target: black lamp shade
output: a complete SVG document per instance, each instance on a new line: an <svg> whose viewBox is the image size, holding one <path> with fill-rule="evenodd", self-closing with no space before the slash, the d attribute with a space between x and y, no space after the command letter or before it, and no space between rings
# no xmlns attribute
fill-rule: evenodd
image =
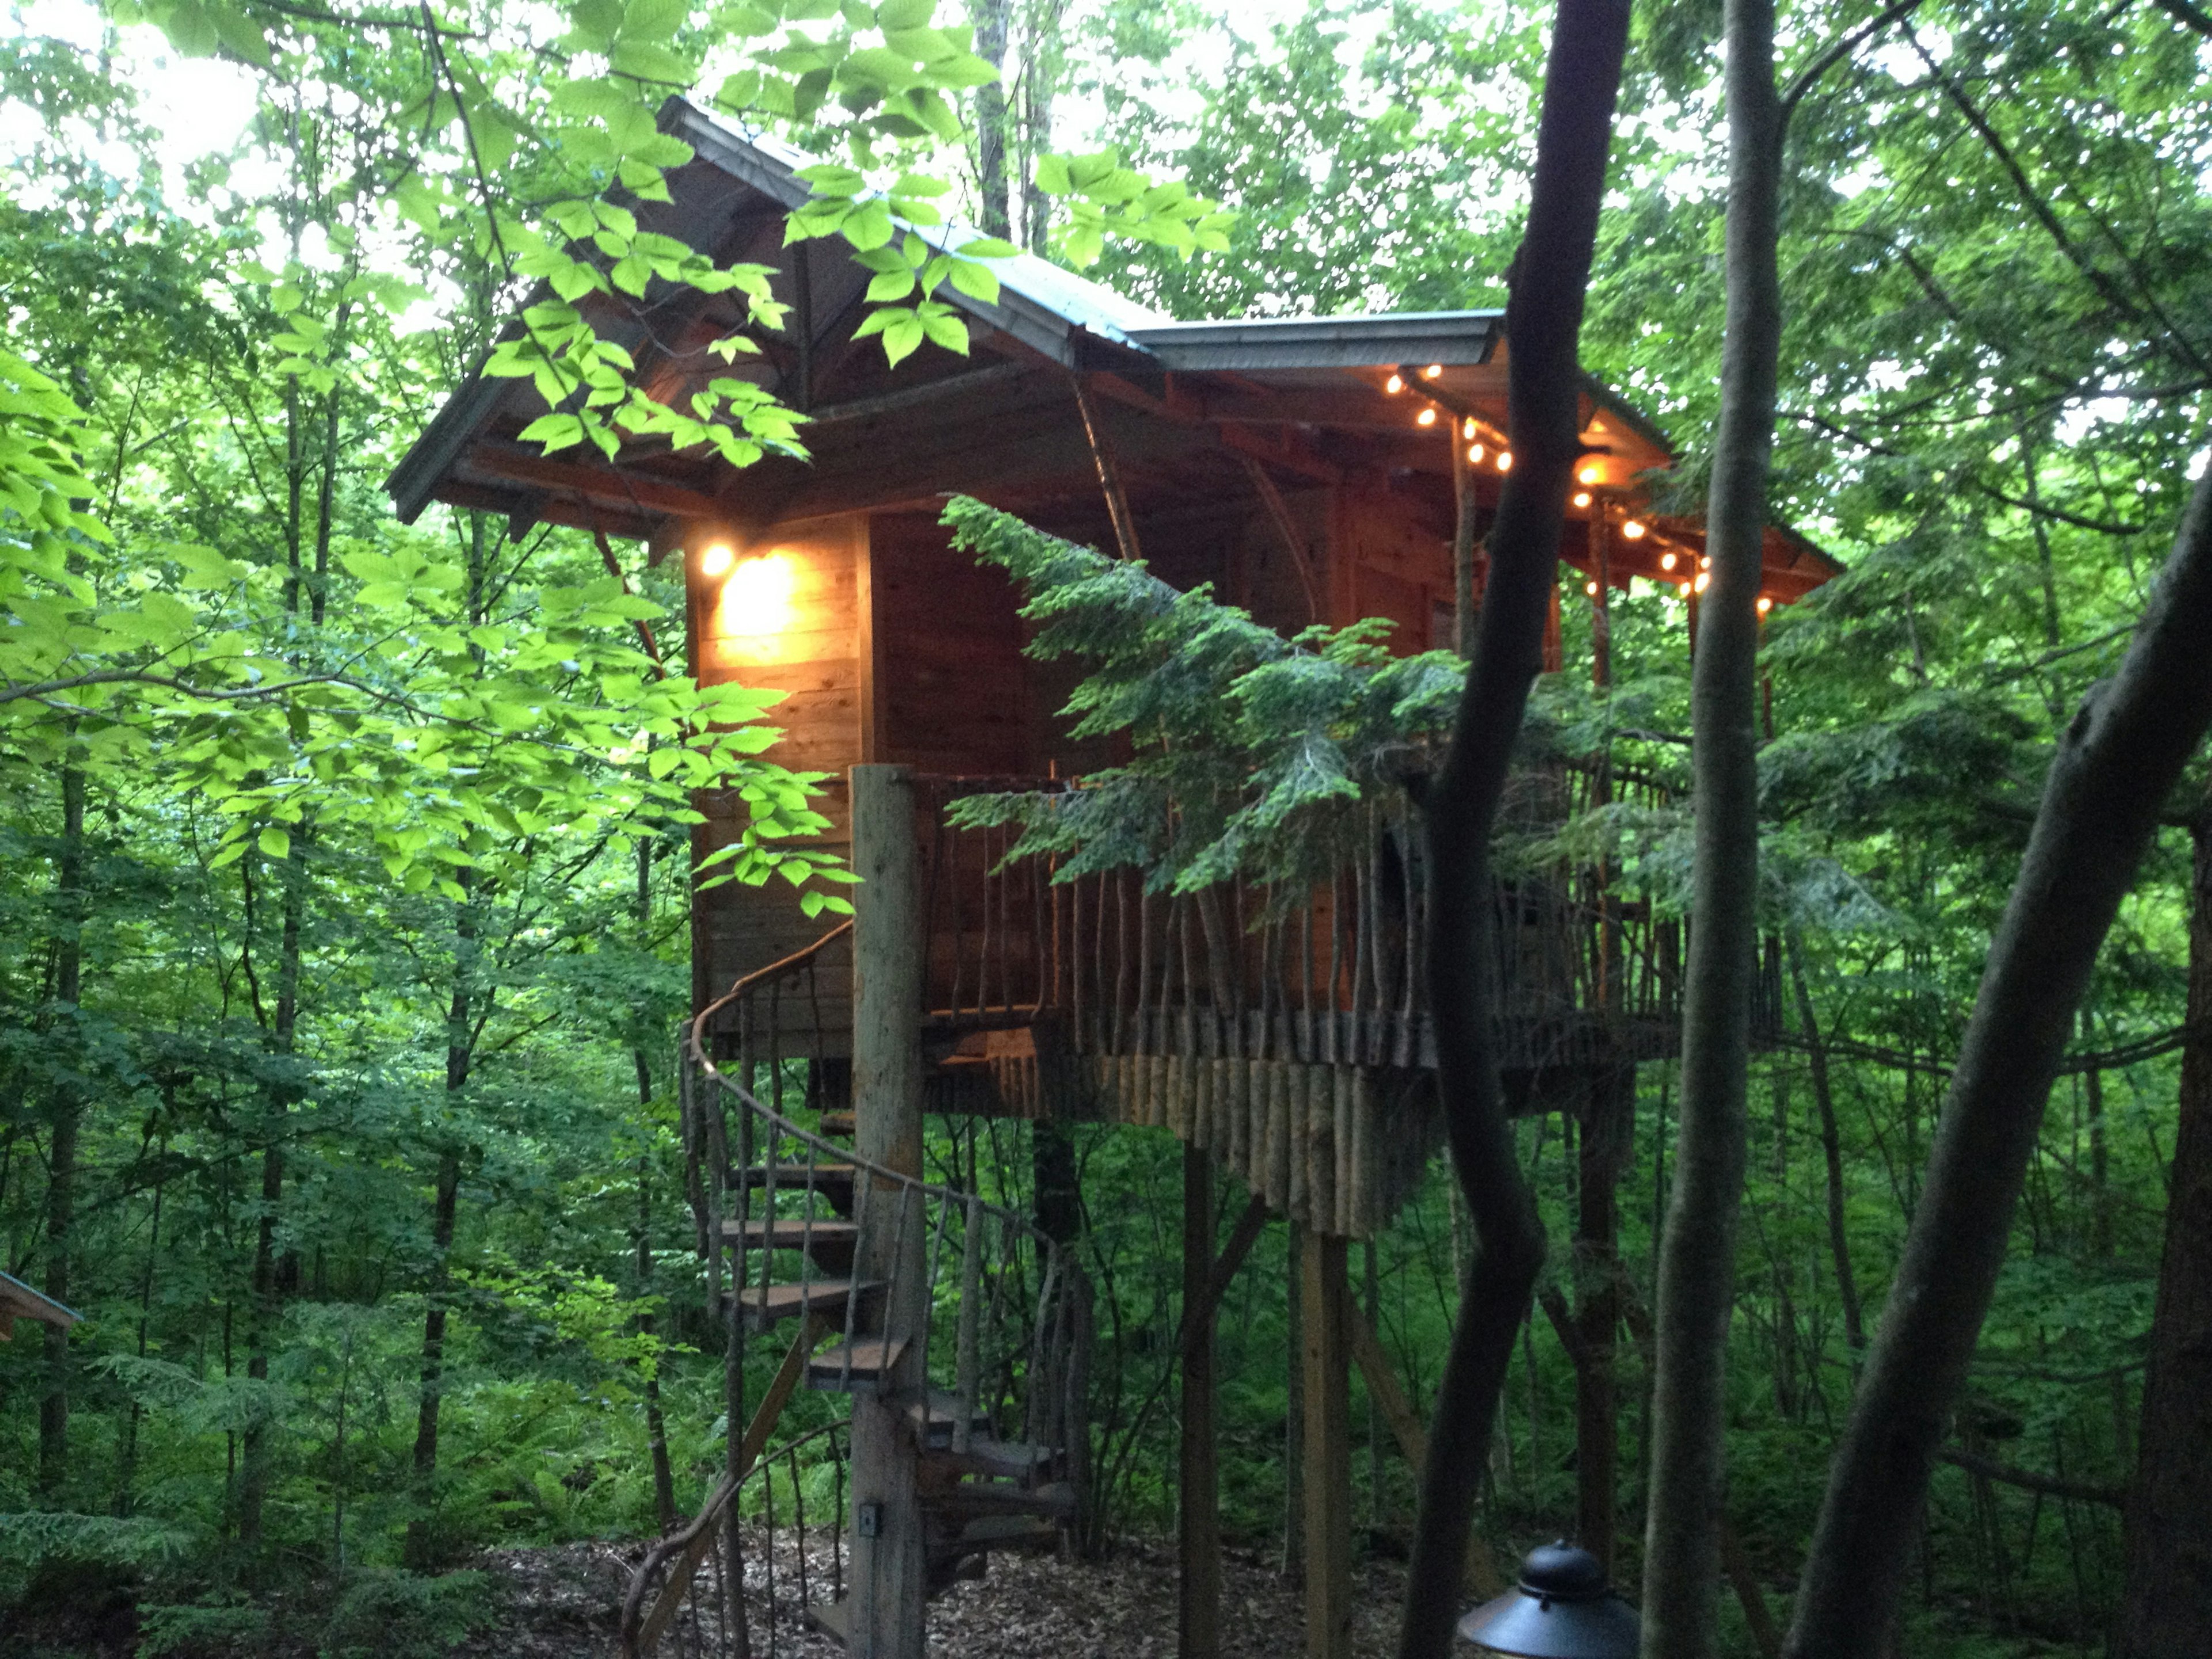
<svg viewBox="0 0 2212 1659"><path fill-rule="evenodd" d="M1632 1607L1610 1591L1598 1561L1586 1552L1562 1543L1534 1549L1525 1560L1519 1586L1467 1613L1457 1626L1461 1636L1484 1651L1533 1659L1638 1659L1640 1635L1639 1620Z"/></svg>

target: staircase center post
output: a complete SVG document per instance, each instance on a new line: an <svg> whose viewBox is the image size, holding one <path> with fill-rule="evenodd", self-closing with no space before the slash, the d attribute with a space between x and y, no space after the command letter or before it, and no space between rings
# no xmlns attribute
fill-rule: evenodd
<svg viewBox="0 0 2212 1659"><path fill-rule="evenodd" d="M854 1516L853 1589L847 1648L854 1659L924 1659L926 1550L916 1486L916 1441L905 1423L909 1405L927 1412L925 1350L928 1304L925 1249L929 1224L920 1188L870 1174L859 1182L854 1281L884 1281L880 1336L904 1346L877 1390L854 1394L851 1433ZM917 867L915 777L908 768L867 763L849 771L854 866L863 880L854 896L853 1085L856 1148L862 1160L919 1181L922 1164L922 1062L921 1033L926 925Z"/></svg>

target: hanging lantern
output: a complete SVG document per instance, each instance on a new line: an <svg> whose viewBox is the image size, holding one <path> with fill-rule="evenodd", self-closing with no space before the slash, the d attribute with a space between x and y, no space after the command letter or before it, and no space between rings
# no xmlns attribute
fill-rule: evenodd
<svg viewBox="0 0 2212 1659"><path fill-rule="evenodd" d="M1637 1659L1640 1638L1639 1620L1634 1607L1613 1592L1595 1557L1563 1541L1534 1549L1524 1560L1517 1588L1473 1610L1459 1622L1458 1633L1481 1652L1537 1659Z"/></svg>

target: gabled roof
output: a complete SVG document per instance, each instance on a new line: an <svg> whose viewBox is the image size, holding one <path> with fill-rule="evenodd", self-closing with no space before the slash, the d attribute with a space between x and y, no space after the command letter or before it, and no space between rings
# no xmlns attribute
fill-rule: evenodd
<svg viewBox="0 0 2212 1659"><path fill-rule="evenodd" d="M872 342L854 339L870 276L840 240L783 245L785 218L811 193L798 174L812 159L770 136L748 132L681 98L670 100L659 124L693 149L694 160L668 172L669 202L633 204L641 227L678 238L722 264L751 260L775 268L771 286L792 314L782 332L753 334L761 352L725 366L706 345L746 325L736 300L654 283L641 302L590 298L582 303L602 335L631 349L640 385L673 405L720 375L747 376L810 417L800 431L812 462L773 454L739 471L705 452L671 453L665 440L631 439L611 465L586 447L547 457L518 434L546 408L528 380L474 378L455 392L388 481L402 521L412 521L433 500L507 514L514 533L532 521L562 522L673 544L693 526L738 533L823 513L926 505L951 490L971 492L1014 509L1097 501L1105 446L1133 501L1232 500L1252 491L1255 466L1291 487L1363 476L1396 480L1449 506L1453 436L1460 428L1501 450L1508 422L1504 313L1486 310L1182 322L1026 252L994 263L1001 289L994 302L940 290L970 320L970 359L929 345L894 366ZM1587 379L1583 400L1585 437L1607 489L1640 501L1639 476L1674 459L1665 435L1609 389ZM1840 568L1804 541L1770 530L1766 561L1778 592L1792 597ZM933 245L957 246L978 233L958 222L915 232Z"/></svg>

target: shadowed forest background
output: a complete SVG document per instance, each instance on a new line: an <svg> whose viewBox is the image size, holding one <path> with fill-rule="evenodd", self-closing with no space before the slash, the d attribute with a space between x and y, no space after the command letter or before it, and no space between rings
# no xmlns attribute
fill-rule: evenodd
<svg viewBox="0 0 2212 1659"><path fill-rule="evenodd" d="M706 1285L677 1142L675 1037L691 1004L688 788L710 781L683 734L714 714L731 733L713 764L757 790L766 877L780 831L806 826L789 776L751 760L775 709L682 702L652 665L681 663L681 574L572 531L437 507L410 528L392 518L383 481L541 274L519 235L588 179L662 164L584 86L588 61L647 111L780 21L836 14L658 0L506 18L485 5L359 16L251 1L17 8L0 58L0 464L59 444L78 469L64 482L83 521L0 581L0 1267L84 1316L58 1353L32 1322L0 1349L0 1652L441 1654L503 1615L478 1569L486 1548L651 1537L712 1484L726 1431ZM2212 27L2192 6L1931 5L1864 44L1806 97L1790 131L1773 512L1848 568L1763 631L1759 757L1761 969L1781 1040L1753 1055L1747 1182L1728 1348L1727 1510L1743 1562L1778 1613L1913 1210L1936 1119L2055 743L2096 681L2113 671L2205 461L2212 301ZM1548 11L1517 5L975 1L968 44L1005 71L953 99L954 127L909 142L950 186L947 206L1182 318L1502 307L1532 155ZM2103 948L1917 1544L1905 1651L1966 1656L2100 1652L2124 1589L2121 1521L2137 1443L2187 1047L2212 1003L2212 798L2199 762ZM1643 7L1635 21L1581 349L1687 457L1674 489L1702 499L1721 349L1719 8ZM1179 1149L1166 1132L1077 1126L1082 1257L1097 1292L1086 1548L1157 1535L1174 1522ZM1687 904L1691 603L1644 583L1611 604L1610 685L1594 686L1589 606L1562 592L1563 667L1539 684L1532 751L1609 763L1666 787L1676 805L1613 806L1510 847L1528 866L1596 857L1656 909ZM1516 1123L1554 1247L1504 1396L1476 1527L1501 1562L1571 1528L1577 1504L1574 1359L1562 1340L1589 1286L1567 1243L1579 1197L1574 1126L1556 1115ZM1285 1424L1297 1417L1286 1226L1273 1221L1222 1305L1223 1521L1232 1547L1288 1570ZM1352 1262L1356 1297L1425 1419L1472 1249L1442 1156L1388 1236ZM1639 1572L1648 1420L1649 1306L1680 1084L1647 1063L1620 1184L1622 1443L1618 1578ZM1170 234L1102 240L1069 193L1030 183L1038 156L1111 144L1133 167L1173 177L1235 215L1195 258ZM1402 1559L1413 1526L1416 1473L1359 1380L1352 1413L1358 1540ZM1032 1207L1027 1126L936 1121L930 1178ZM1784 20L1785 65L1875 14L1814 5ZM828 155L844 141L803 99L769 125ZM1759 1651L1738 1602L1722 1613L1725 1649ZM271 698L222 665L298 677Z"/></svg>

